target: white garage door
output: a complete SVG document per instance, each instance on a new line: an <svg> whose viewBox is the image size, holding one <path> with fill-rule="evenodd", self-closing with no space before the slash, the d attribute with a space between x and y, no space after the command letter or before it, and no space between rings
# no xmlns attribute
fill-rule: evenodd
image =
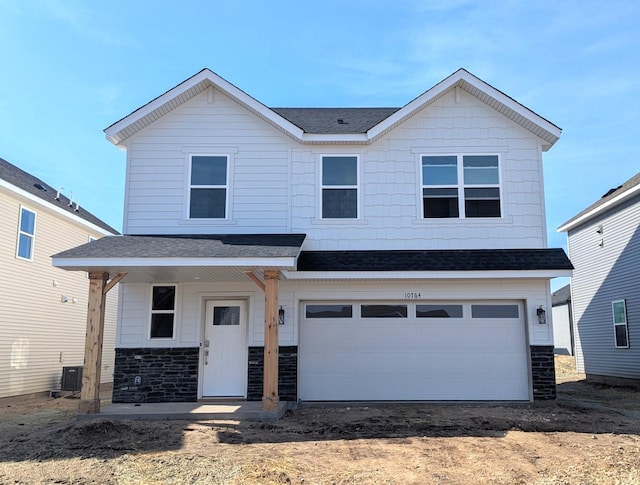
<svg viewBox="0 0 640 485"><path fill-rule="evenodd" d="M301 305L299 398L308 401L383 400L529 400L529 375L523 310L521 302L458 302L390 303L370 302L306 302Z"/></svg>

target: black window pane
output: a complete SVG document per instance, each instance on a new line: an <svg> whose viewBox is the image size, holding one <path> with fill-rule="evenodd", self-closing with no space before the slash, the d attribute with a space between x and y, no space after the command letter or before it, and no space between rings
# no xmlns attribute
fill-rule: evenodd
<svg viewBox="0 0 640 485"><path fill-rule="evenodd" d="M209 188L205 189L199 189L191 188L190 218L225 218L226 214L225 205L226 207L226 189L213 189Z"/></svg>
<svg viewBox="0 0 640 485"><path fill-rule="evenodd" d="M324 218L357 218L357 189L323 189L322 193L323 197L322 216Z"/></svg>
<svg viewBox="0 0 640 485"><path fill-rule="evenodd" d="M323 157L322 176L322 185L357 185L357 158L352 156L345 157Z"/></svg>
<svg viewBox="0 0 640 485"><path fill-rule="evenodd" d="M169 311L174 310L175 298L175 286L153 286L152 310L160 310Z"/></svg>
<svg viewBox="0 0 640 485"><path fill-rule="evenodd" d="M425 218L455 218L459 217L458 199L449 197L429 197L423 199L423 212Z"/></svg>
<svg viewBox="0 0 640 485"><path fill-rule="evenodd" d="M416 317L421 318L462 318L463 314L463 309L462 305L416 305Z"/></svg>
<svg viewBox="0 0 640 485"><path fill-rule="evenodd" d="M500 204L500 200L465 200L465 211L466 217L501 217Z"/></svg>
<svg viewBox="0 0 640 485"><path fill-rule="evenodd" d="M191 181L191 185L226 185L227 175L227 156L192 156Z"/></svg>
<svg viewBox="0 0 640 485"><path fill-rule="evenodd" d="M361 316L364 318L407 318L407 305L361 305Z"/></svg>
<svg viewBox="0 0 640 485"><path fill-rule="evenodd" d="M627 325L615 325L615 329L616 347L628 347L628 340Z"/></svg>
<svg viewBox="0 0 640 485"><path fill-rule="evenodd" d="M518 305L472 305L472 318L519 318L519 312Z"/></svg>
<svg viewBox="0 0 640 485"><path fill-rule="evenodd" d="M352 305L341 305L337 304L335 305L306 305L306 318L352 318Z"/></svg>
<svg viewBox="0 0 640 485"><path fill-rule="evenodd" d="M151 338L173 338L173 324L174 314L166 314L153 314L151 320Z"/></svg>
<svg viewBox="0 0 640 485"><path fill-rule="evenodd" d="M232 307L215 307L214 310L213 321L213 325L240 325L240 307L234 306Z"/></svg>

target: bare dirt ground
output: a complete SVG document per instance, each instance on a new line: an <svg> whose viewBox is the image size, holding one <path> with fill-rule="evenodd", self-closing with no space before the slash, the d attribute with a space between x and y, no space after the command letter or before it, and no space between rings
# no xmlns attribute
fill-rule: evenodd
<svg viewBox="0 0 640 485"><path fill-rule="evenodd" d="M26 402L0 402L0 484L186 484L190 483L269 484L388 484L433 483L640 484L640 390L587 384L582 376L575 373L569 356L557 358L558 401L546 406L438 405L434 404L317 408L305 408L290 412L278 422L199 421L119 421L102 419L75 421L76 399L37 399Z"/></svg>

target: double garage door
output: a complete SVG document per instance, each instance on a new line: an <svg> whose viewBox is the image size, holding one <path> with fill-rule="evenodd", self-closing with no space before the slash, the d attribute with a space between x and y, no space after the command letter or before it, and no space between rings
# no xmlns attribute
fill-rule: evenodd
<svg viewBox="0 0 640 485"><path fill-rule="evenodd" d="M383 302L302 302L301 314L299 365L299 398L304 401L413 400L530 400L526 334L522 302Z"/></svg>

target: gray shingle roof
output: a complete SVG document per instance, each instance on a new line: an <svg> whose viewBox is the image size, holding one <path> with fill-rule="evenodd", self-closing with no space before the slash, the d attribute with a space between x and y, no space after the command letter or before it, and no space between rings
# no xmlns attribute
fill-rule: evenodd
<svg viewBox="0 0 640 485"><path fill-rule="evenodd" d="M0 179L4 180L14 186L27 192L32 195L37 197L52 206L57 207L63 210L95 225L113 234L117 234L119 232L80 206L78 211L76 211L76 204L70 205L70 200L61 193L58 201L56 195L57 190L43 181L1 158L0 159Z"/></svg>
<svg viewBox="0 0 640 485"><path fill-rule="evenodd" d="M552 293L552 306L557 306L565 304L571 301L570 285L568 284L563 287Z"/></svg>
<svg viewBox="0 0 640 485"><path fill-rule="evenodd" d="M296 257L305 238L305 234L249 234L245 235L200 235L136 236L132 235L104 237L100 239L57 254L52 257L61 259L126 258L247 258Z"/></svg>
<svg viewBox="0 0 640 485"><path fill-rule="evenodd" d="M303 251L298 260L298 271L468 271L540 270L568 270L574 268L562 249L497 249L495 250L415 250L393 251L378 250L364 251Z"/></svg>
<svg viewBox="0 0 640 485"><path fill-rule="evenodd" d="M640 173L638 173L619 186L609 190L598 200L561 225L561 228L570 224L579 219L584 215L590 213L611 200L621 195L635 187L640 185Z"/></svg>
<svg viewBox="0 0 640 485"><path fill-rule="evenodd" d="M358 134L365 133L401 108L270 108L275 112L307 133L314 134Z"/></svg>

